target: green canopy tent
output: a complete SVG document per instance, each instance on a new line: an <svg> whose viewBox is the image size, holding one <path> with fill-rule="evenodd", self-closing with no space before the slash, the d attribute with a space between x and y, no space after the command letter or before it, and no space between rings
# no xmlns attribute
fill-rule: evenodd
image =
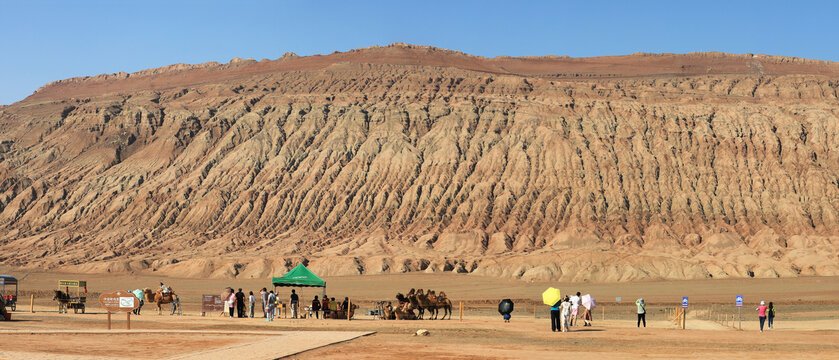
<svg viewBox="0 0 839 360"><path fill-rule="evenodd" d="M302 264L300 264L297 266L282 277L273 277L272 282L275 288L278 287L322 287L325 294L326 282L312 272Z"/></svg>

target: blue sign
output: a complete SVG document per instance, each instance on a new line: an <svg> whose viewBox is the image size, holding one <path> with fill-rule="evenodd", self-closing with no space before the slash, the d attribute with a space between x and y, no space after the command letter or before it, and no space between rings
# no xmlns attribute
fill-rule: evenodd
<svg viewBox="0 0 839 360"><path fill-rule="evenodd" d="M737 307L742 307L743 305L743 296L741 295L737 295L735 301L736 308Z"/></svg>
<svg viewBox="0 0 839 360"><path fill-rule="evenodd" d="M682 298L682 308L688 308L688 297L686 296Z"/></svg>

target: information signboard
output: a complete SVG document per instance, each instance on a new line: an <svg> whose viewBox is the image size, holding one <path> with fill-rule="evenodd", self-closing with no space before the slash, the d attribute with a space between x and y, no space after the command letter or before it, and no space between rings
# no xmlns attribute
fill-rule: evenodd
<svg viewBox="0 0 839 360"><path fill-rule="evenodd" d="M681 307L684 308L688 308L688 297L686 296L682 298L682 302Z"/></svg>
<svg viewBox="0 0 839 360"><path fill-rule="evenodd" d="M735 299L735 306L738 307L742 307L743 305L743 296L741 295L737 295Z"/></svg>
<svg viewBox="0 0 839 360"><path fill-rule="evenodd" d="M224 303L222 300L220 295L215 295L204 294L202 297L202 312L209 313L216 312L220 312L224 311Z"/></svg>
<svg viewBox="0 0 839 360"><path fill-rule="evenodd" d="M139 307L139 299L132 293L125 291L118 291L110 293L104 293L99 296L100 305L109 312L129 312Z"/></svg>

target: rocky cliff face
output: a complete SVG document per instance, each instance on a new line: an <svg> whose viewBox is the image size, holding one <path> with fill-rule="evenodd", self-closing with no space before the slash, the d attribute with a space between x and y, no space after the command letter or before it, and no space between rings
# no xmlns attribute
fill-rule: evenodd
<svg viewBox="0 0 839 360"><path fill-rule="evenodd" d="M8 265L92 272L157 271L177 276L260 277L280 273L302 260L325 275L458 271L492 276L585 281L822 275L839 275L839 92L839 66L833 63L775 57L715 54L652 55L579 59L561 57L485 59L433 48L397 45L322 56L173 67L52 83L21 102L0 109L0 262Z"/></svg>

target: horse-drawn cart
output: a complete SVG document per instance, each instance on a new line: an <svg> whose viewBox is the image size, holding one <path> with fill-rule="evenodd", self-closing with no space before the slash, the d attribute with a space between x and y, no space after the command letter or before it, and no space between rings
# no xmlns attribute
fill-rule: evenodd
<svg viewBox="0 0 839 360"><path fill-rule="evenodd" d="M5 303L6 307L12 311L16 311L16 306L18 295L18 280L12 276L8 275L0 275L0 285L2 285L2 293L0 295ZM11 288L12 285L14 285L14 293L12 293ZM6 290L7 286L9 286L9 291Z"/></svg>
<svg viewBox="0 0 839 360"><path fill-rule="evenodd" d="M85 306L87 290L86 281L72 280L59 280L59 288L56 292L55 300L59 301L59 313L66 313L69 309L73 309L75 313L85 313Z"/></svg>

